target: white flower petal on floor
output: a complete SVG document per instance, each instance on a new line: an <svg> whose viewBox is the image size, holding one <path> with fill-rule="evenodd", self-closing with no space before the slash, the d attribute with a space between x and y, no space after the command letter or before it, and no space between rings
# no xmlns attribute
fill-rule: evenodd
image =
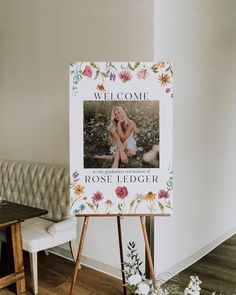
<svg viewBox="0 0 236 295"><path fill-rule="evenodd" d="M142 295L148 295L150 290L150 289L149 285L143 282L141 282L138 286L138 290L136 292L137 294Z"/></svg>
<svg viewBox="0 0 236 295"><path fill-rule="evenodd" d="M185 289L184 294L187 295L200 295L201 288L200 287L201 282L197 276L192 276L191 275L190 280L188 287Z"/></svg>

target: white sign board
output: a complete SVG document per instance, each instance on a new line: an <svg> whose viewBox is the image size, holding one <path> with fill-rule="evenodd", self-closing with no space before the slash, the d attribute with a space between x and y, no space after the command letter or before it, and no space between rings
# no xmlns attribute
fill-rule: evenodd
<svg viewBox="0 0 236 295"><path fill-rule="evenodd" d="M171 214L172 210L172 182L173 178L172 163L172 105L173 95L172 80L173 76L171 62L78 62L70 65L70 153L71 185L71 209L74 214L79 215L148 215Z"/></svg>

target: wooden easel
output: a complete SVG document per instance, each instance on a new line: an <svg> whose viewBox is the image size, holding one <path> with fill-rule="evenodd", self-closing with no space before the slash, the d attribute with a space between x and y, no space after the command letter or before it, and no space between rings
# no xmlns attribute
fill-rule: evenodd
<svg viewBox="0 0 236 295"><path fill-rule="evenodd" d="M98 215L103 217L105 216L109 217L113 216L117 217L117 221L118 233L119 241L120 257L122 274L123 288L123 294L126 295L125 277L124 270L124 264L123 250L122 243L121 224L120 219L124 216L137 216L140 218L142 230L144 238L147 259L150 271L150 275L153 282L155 288L157 288L156 284L156 280L153 262L147 233L145 223L145 216L152 216L150 215L137 215L139 214L131 215L116 215L110 214L112 215ZM75 293L75 286L78 273L78 271L80 267L81 256L84 244L89 218L90 217L95 216L99 216L97 215L79 215L85 218L84 219L80 241L75 265L74 270L71 286L69 295L74 295ZM168 216L168 214L156 214L153 216Z"/></svg>

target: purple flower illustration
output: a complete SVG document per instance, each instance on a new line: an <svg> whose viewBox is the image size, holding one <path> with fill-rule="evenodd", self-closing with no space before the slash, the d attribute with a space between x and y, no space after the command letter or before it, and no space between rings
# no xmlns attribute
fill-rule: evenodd
<svg viewBox="0 0 236 295"><path fill-rule="evenodd" d="M158 194L158 197L159 199L164 198L166 199L170 197L169 191L167 190L161 189Z"/></svg>

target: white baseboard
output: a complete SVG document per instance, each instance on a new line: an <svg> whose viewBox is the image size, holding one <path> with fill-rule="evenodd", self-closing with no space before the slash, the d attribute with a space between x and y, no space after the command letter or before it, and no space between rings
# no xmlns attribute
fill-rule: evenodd
<svg viewBox="0 0 236 295"><path fill-rule="evenodd" d="M65 243L64 245L55 247L50 249L49 248L49 252L61 257L67 259L71 261L75 261L74 260L71 253L69 245L67 246L69 247L65 247Z"/></svg>
<svg viewBox="0 0 236 295"><path fill-rule="evenodd" d="M96 270L119 279L121 279L121 271L120 269L106 264L96 260L82 255L81 258L81 264ZM51 250L50 248L50 252L59 256L67 259L73 261L73 258L70 249L69 245L65 245L64 243L64 245L52 248Z"/></svg>
<svg viewBox="0 0 236 295"><path fill-rule="evenodd" d="M118 268L108 265L96 260L90 258L85 256L82 256L81 259L81 264L89 267L101 272L119 279L122 279L121 274L121 270Z"/></svg>
<svg viewBox="0 0 236 295"><path fill-rule="evenodd" d="M211 242L207 245L188 257L176 264L165 272L163 273L167 274L167 276L163 275L163 279L164 277L168 278L162 280L165 281L173 277L179 273L193 264L211 251L236 233L236 227L233 227L233 228L216 239Z"/></svg>
<svg viewBox="0 0 236 295"><path fill-rule="evenodd" d="M160 275L161 279L162 277L163 282L173 277L200 259L211 251L216 247L236 233L236 227L233 228L216 239L190 256L181 261ZM82 255L81 260L81 264L87 266L96 270L104 273L111 276L121 279L121 269L106 264L91 258ZM49 251L61 257L74 261L73 260L70 250L69 245L64 245L61 247L55 247Z"/></svg>

